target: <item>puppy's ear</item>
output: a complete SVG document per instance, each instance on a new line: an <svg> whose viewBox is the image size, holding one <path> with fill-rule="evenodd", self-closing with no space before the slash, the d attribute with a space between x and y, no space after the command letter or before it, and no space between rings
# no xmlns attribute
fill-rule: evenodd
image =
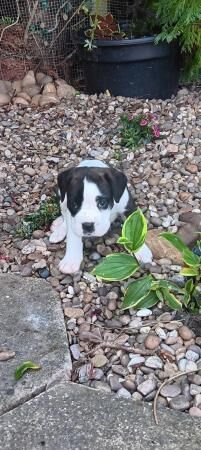
<svg viewBox="0 0 201 450"><path fill-rule="evenodd" d="M58 179L58 187L60 192L61 202L63 202L66 194L68 191L68 189L72 175L74 171L74 168L70 168L66 170L60 173L59 172Z"/></svg>
<svg viewBox="0 0 201 450"><path fill-rule="evenodd" d="M125 175L117 169L111 168L106 172L106 177L108 180L110 184L112 189L113 197L116 203L118 203L126 187L127 183L127 179Z"/></svg>

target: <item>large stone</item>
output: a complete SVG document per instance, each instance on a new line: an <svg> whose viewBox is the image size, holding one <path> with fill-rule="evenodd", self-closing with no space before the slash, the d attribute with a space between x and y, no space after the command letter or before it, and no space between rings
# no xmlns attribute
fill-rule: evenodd
<svg viewBox="0 0 201 450"><path fill-rule="evenodd" d="M187 211L189 212L182 213L179 217L180 221L184 221L183 222L192 224L196 226L197 227L197 231L201 231L201 213L191 212L193 211Z"/></svg>
<svg viewBox="0 0 201 450"><path fill-rule="evenodd" d="M191 247L196 244L199 234L198 234L201 230L201 226L200 228L195 224L185 223L180 229L178 235L187 246Z"/></svg>
<svg viewBox="0 0 201 450"><path fill-rule="evenodd" d="M43 391L50 385L58 380L70 378L71 364L67 342L64 320L59 298L47 282L38 279L26 278L11 274L2 274L0 277L0 337L1 349L3 348L10 352L15 352L15 356L9 360L0 362L0 414L6 412ZM19 381L15 380L14 374L17 366L28 360L38 363L41 367L41 370L27 372Z"/></svg>
<svg viewBox="0 0 201 450"><path fill-rule="evenodd" d="M161 230L153 229L148 231L146 241L147 244L151 250L155 259L167 258L168 259L177 264L182 264L182 258L180 252L171 245L168 241L161 237L160 236Z"/></svg>
<svg viewBox="0 0 201 450"><path fill-rule="evenodd" d="M23 405L4 415L0 419L0 450L39 450L43 448L49 450L130 450L142 450L146 449L155 450L193 450L200 450L201 437L201 421L186 414L158 407L159 426L154 423L153 410L151 406L144 403L135 402L106 393L96 390L70 383L66 383L52 388Z"/></svg>

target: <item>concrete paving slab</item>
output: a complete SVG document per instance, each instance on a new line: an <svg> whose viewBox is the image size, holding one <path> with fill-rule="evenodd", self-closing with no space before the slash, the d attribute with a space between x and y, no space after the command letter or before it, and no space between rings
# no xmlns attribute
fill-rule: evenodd
<svg viewBox="0 0 201 450"><path fill-rule="evenodd" d="M165 408L158 410L159 425L156 426L153 417L152 407L144 403L135 403L131 400L120 399L115 396L75 384L69 383L58 385L12 411L0 417L0 450L133 450L201 450L201 419L195 419L184 413L179 413Z"/></svg>
<svg viewBox="0 0 201 450"><path fill-rule="evenodd" d="M54 384L57 380L70 379L71 361L67 341L66 331L59 297L47 282L42 280L30 278L25 278L12 274L2 274L0 277L0 350L5 349L15 352L15 357L7 361L0 361L0 414L8 411L45 390L48 385ZM41 365L41 369L37 371L30 371L25 374L21 380L15 381L14 374L16 367L20 364L29 360L35 362Z"/></svg>

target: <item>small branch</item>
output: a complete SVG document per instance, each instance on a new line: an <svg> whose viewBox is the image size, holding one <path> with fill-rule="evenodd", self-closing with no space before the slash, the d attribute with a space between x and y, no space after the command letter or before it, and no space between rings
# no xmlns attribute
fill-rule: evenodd
<svg viewBox="0 0 201 450"><path fill-rule="evenodd" d="M39 1L40 0L36 0L34 3L32 10L30 14L30 16L25 30L24 37L24 43L27 44L28 37L29 31L30 26L32 23L38 7Z"/></svg>
<svg viewBox="0 0 201 450"><path fill-rule="evenodd" d="M66 56L60 63L57 63L57 67L59 67L65 64L71 59L72 59L72 58L76 52L75 48L71 53Z"/></svg>
<svg viewBox="0 0 201 450"><path fill-rule="evenodd" d="M49 33L51 33L56 30L59 24L58 21L58 17L60 12L66 5L67 4L69 3L69 0L67 0L58 8L55 18L55 24L53 28L51 29L47 29L45 30Z"/></svg>
<svg viewBox="0 0 201 450"><path fill-rule="evenodd" d="M65 29L76 15L77 14L79 14L80 10L84 4L85 2L85 0L83 0L79 6L74 12L71 17L67 20L65 24L56 37L52 42L50 45L49 50L51 50L53 46L59 37L63 32Z"/></svg>
<svg viewBox="0 0 201 450"><path fill-rule="evenodd" d="M156 393L153 404L153 411L155 422L158 425L157 409L157 403L158 397L163 387L168 384L175 379L179 378L180 377L185 375L185 376L189 374L198 372L201 369L197 369L192 371L188 371L180 372L180 373L173 376L163 382Z"/></svg>
<svg viewBox="0 0 201 450"><path fill-rule="evenodd" d="M1 42L5 31L10 28L18 24L20 17L20 11L19 2L18 0L14 0L16 1L17 11L17 17L16 21L11 24L8 25L4 28L3 29L0 36L0 42Z"/></svg>
<svg viewBox="0 0 201 450"><path fill-rule="evenodd" d="M139 348L135 348L130 346L121 345L110 343L105 342L100 344L101 348L108 348L116 350L121 350L130 353L139 354L145 356L149 356L154 354L157 353L150 350L147 350Z"/></svg>

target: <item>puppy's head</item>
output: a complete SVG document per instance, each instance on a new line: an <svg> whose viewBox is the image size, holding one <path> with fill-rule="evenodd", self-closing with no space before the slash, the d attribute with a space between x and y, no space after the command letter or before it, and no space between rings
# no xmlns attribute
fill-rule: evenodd
<svg viewBox="0 0 201 450"><path fill-rule="evenodd" d="M80 236L92 236L97 237L102 236L110 229L110 221L111 211L115 203L119 203L127 184L126 176L118 170L112 168L82 167L68 169L58 175L58 185L60 193L60 197L61 203L67 202L67 208L70 213L71 224L75 233Z"/></svg>

